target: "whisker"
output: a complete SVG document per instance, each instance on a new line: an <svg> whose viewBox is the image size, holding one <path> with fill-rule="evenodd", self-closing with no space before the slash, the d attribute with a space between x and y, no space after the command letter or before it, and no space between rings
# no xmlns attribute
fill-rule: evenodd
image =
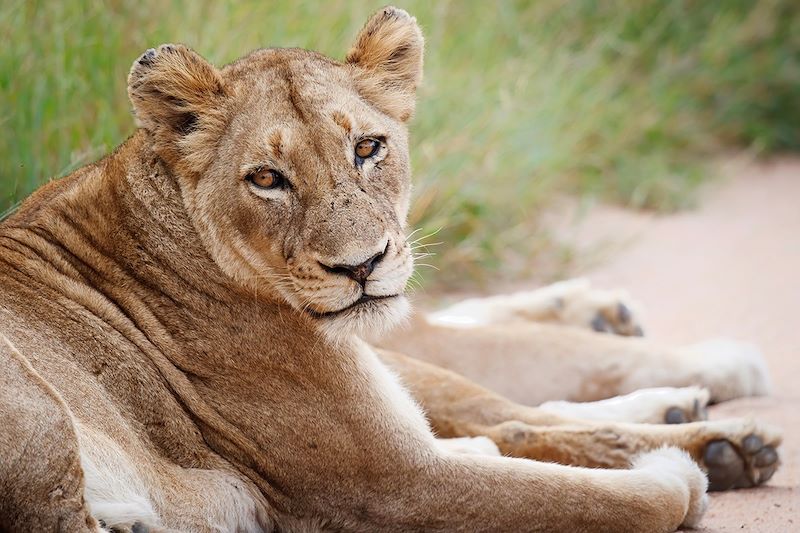
<svg viewBox="0 0 800 533"><path fill-rule="evenodd" d="M407 281L406 290L411 290L412 292L416 292L416 290L421 290L422 286L421 282L417 279L410 277Z"/></svg>
<svg viewBox="0 0 800 533"><path fill-rule="evenodd" d="M443 228L444 227L440 227L432 232L418 238L413 241L408 241L407 237L407 242L412 246L422 241L439 233ZM410 234L409 237L411 236Z"/></svg>
<svg viewBox="0 0 800 533"><path fill-rule="evenodd" d="M421 226L415 229L410 233L406 236L406 241L419 231L423 230L423 227Z"/></svg>
<svg viewBox="0 0 800 533"><path fill-rule="evenodd" d="M441 241L436 241L438 242L426 243L420 243L412 245L410 245L410 249L412 249L412 250L424 247L431 247L441 245L445 242Z"/></svg>

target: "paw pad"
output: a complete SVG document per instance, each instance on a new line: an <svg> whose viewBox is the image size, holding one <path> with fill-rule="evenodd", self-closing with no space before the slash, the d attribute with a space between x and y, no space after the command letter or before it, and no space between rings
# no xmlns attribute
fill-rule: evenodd
<svg viewBox="0 0 800 533"><path fill-rule="evenodd" d="M671 407L665 412L664 423L669 424L681 424L698 421L705 420L708 418L707 411L705 407L705 401L702 405L700 401L695 397L691 411L675 406L676 407Z"/></svg>
<svg viewBox="0 0 800 533"><path fill-rule="evenodd" d="M629 306L621 302L615 303L617 304L606 308L601 308L594 317L590 324L594 331L627 336L643 336L644 332L641 326L635 322L635 317Z"/></svg>
<svg viewBox="0 0 800 533"><path fill-rule="evenodd" d="M140 522L135 522L132 527L131 529L131 533L148 533L150 530L147 526Z"/></svg>
<svg viewBox="0 0 800 533"><path fill-rule="evenodd" d="M676 407L672 407L667 410L665 417L665 424L680 424L687 423L689 420L685 413L683 409Z"/></svg>
<svg viewBox="0 0 800 533"><path fill-rule="evenodd" d="M719 440L711 441L706 447L703 457L704 462L708 470L709 484L709 490L720 491L735 488L746 488L755 486L763 483L770 479L779 465L779 455L773 446L764 445L763 440L757 434L750 434L744 438L739 446L728 440Z"/></svg>

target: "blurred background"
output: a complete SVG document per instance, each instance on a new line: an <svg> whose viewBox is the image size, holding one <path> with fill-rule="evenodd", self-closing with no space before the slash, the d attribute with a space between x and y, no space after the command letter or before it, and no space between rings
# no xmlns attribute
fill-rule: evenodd
<svg viewBox="0 0 800 533"><path fill-rule="evenodd" d="M444 287L481 285L488 277L554 279L569 270L575 251L552 237L541 217L556 197L567 195L579 202L611 202L639 209L667 212L692 207L696 186L718 175L717 161L732 153L761 157L800 150L800 4L797 0L497 1L395 1L417 17L427 37L426 77L412 131L416 195L410 222L435 256L423 261L439 269L422 269L422 283ZM260 46L305 46L340 59L369 14L385 2L328 0L322 1L248 2L136 0L51 2L4 0L0 6L0 123L0 212L6 211L42 183L99 158L131 134L134 128L125 91L127 71L135 58L147 48L165 42L184 42L220 66Z"/></svg>

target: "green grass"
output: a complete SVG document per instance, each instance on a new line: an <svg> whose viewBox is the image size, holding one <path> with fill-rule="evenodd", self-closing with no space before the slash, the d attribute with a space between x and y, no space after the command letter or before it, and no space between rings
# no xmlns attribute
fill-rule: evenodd
<svg viewBox="0 0 800 533"><path fill-rule="evenodd" d="M440 230L431 240L444 241L432 262L442 270L425 274L441 282L474 279L482 272L526 274L534 263L523 259L553 248L545 232L537 231L537 215L555 190L592 195L638 207L670 210L690 205L694 186L712 176L705 162L730 147L749 147L761 153L800 149L800 4L795 0L727 0L723 2L667 0L629 1L397 1L417 17L427 37L426 77L412 131L416 197L411 220L424 234ZM44 182L100 157L133 131L124 83L130 63L145 49L163 42L185 42L219 65L254 49L267 46L302 46L341 58L366 17L380 2L315 1L293 2L172 2L145 0L39 2L7 0L0 7L0 124L0 213Z"/></svg>

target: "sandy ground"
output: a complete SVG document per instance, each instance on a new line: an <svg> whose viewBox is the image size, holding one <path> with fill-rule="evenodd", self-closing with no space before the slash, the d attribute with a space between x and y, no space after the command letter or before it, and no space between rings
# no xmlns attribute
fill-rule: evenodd
<svg viewBox="0 0 800 533"><path fill-rule="evenodd" d="M712 407L710 417L751 416L780 426L785 433L781 452L783 465L766 487L712 495L711 504L701 527L701 532L754 531L774 533L800 531L800 160L783 160L768 164L746 164L728 170L730 178L709 187L701 196L698 210L660 217L598 206L579 222L561 228L568 239L580 246L595 246L599 241L618 247L601 264L584 272L597 286L624 287L644 305L647 336L670 343L689 343L710 337L725 336L755 342L766 354L775 386L772 397L744 399Z"/></svg>

